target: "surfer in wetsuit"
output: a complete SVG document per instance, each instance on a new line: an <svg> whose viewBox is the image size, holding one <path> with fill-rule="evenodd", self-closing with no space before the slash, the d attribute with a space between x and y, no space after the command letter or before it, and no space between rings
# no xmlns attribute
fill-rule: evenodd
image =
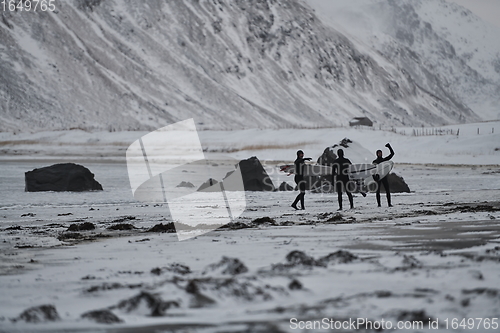
<svg viewBox="0 0 500 333"><path fill-rule="evenodd" d="M304 200L306 187L306 183L303 176L304 172L304 162L306 161L313 160L310 158L304 158L304 152L300 149L297 153L297 158L294 162L295 166L295 175L294 180L296 183L300 192L291 206L295 209L298 210L297 204L300 200L302 210L305 210Z"/></svg>
<svg viewBox="0 0 500 333"><path fill-rule="evenodd" d="M348 183L349 185L348 167L352 164L350 160L344 157L344 152L342 149L338 149L337 154L339 157L332 162L332 182L335 186L338 196L339 211L342 210L342 192L345 191L348 197L350 204L350 208L353 209L354 208L353 201L353 197L349 189Z"/></svg>
<svg viewBox="0 0 500 333"><path fill-rule="evenodd" d="M383 183L386 194L388 205L390 207L392 207L391 200L390 190L387 178L387 176L383 177L385 178L379 179L375 179L377 182L377 186L376 197L378 205L378 207L381 207L381 200L380 195L381 183L382 185ZM371 163L375 164L379 164L383 162L388 161L394 156L394 151L390 144L388 143L384 146L389 149L390 153L387 157L383 157L382 158L383 154L382 150L377 150L376 153L377 159L376 159Z"/></svg>

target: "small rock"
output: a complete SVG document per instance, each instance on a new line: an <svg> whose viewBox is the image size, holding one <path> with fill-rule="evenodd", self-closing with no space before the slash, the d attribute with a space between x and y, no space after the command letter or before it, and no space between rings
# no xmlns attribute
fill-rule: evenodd
<svg viewBox="0 0 500 333"><path fill-rule="evenodd" d="M212 186L218 184L218 181L214 179L210 178L199 187L197 191L212 191L210 190L217 191L221 191L220 186L217 188L212 188Z"/></svg>
<svg viewBox="0 0 500 333"><path fill-rule="evenodd" d="M119 223L121 224L117 224L109 226L107 229L112 230L133 230L135 227L131 224L123 223Z"/></svg>
<svg viewBox="0 0 500 333"><path fill-rule="evenodd" d="M179 303L175 301L164 301L159 297L144 291L138 295L126 300L120 302L116 307L128 313L136 313L156 317L160 316L164 316L167 310L172 307L179 307Z"/></svg>
<svg viewBox="0 0 500 333"><path fill-rule="evenodd" d="M293 191L294 189L295 188L287 183L288 182L283 181L280 185L278 189L280 191Z"/></svg>
<svg viewBox="0 0 500 333"><path fill-rule="evenodd" d="M52 191L88 191L103 190L102 186L94 178L94 174L83 166L72 163L63 163L32 170L25 173L25 192Z"/></svg>
<svg viewBox="0 0 500 333"><path fill-rule="evenodd" d="M433 320L433 318L427 314L425 310L415 310L411 311L405 310L401 310L397 317L398 321L420 322L428 323L429 321Z"/></svg>
<svg viewBox="0 0 500 333"><path fill-rule="evenodd" d="M175 233L176 231L175 226L173 222L170 222L166 224L165 225L161 223L154 226L147 231L148 232L160 232Z"/></svg>
<svg viewBox="0 0 500 333"><path fill-rule="evenodd" d="M326 264L333 263L349 263L357 259L358 259L358 257L347 251L341 250L338 251L333 253L328 254L327 256L321 257L318 261L326 265Z"/></svg>
<svg viewBox="0 0 500 333"><path fill-rule="evenodd" d="M419 268L423 267L423 266L422 262L417 259L412 255L404 255L403 264L405 267L410 268Z"/></svg>
<svg viewBox="0 0 500 333"><path fill-rule="evenodd" d="M68 231L78 231L93 230L95 229L95 225L94 224L89 222L84 222L86 223L75 224L71 224L67 230Z"/></svg>
<svg viewBox="0 0 500 333"><path fill-rule="evenodd" d="M286 256L286 260L287 260L289 264L293 265L316 266L325 266L325 264L315 260L313 257L309 256L303 252L301 251L296 250L291 252Z"/></svg>
<svg viewBox="0 0 500 333"><path fill-rule="evenodd" d="M275 223L277 222L273 219L269 217L261 217L263 218L258 218L253 220L252 223L254 224L258 224L269 223L273 225L277 224Z"/></svg>
<svg viewBox="0 0 500 333"><path fill-rule="evenodd" d="M74 215L71 213L61 213L56 216L65 216Z"/></svg>
<svg viewBox="0 0 500 333"><path fill-rule="evenodd" d="M248 272L248 268L237 258L231 258L223 256L221 260L217 263L212 264L207 266L202 274L206 274L208 272L220 271L220 274L236 275Z"/></svg>
<svg viewBox="0 0 500 333"><path fill-rule="evenodd" d="M87 312L81 315L81 318L93 320L94 321L101 324L107 324L120 323L124 321L121 319L108 309L103 309L105 310L96 310Z"/></svg>
<svg viewBox="0 0 500 333"><path fill-rule="evenodd" d="M159 267L151 269L151 274L156 275L160 275L164 272L169 272L182 275L186 275L192 273L189 267L185 265L177 263L174 263L166 267L160 268Z"/></svg>
<svg viewBox="0 0 500 333"><path fill-rule="evenodd" d="M120 218L119 218L112 221L114 223L120 223L130 220L134 220L137 218L134 216L125 216Z"/></svg>
<svg viewBox="0 0 500 333"><path fill-rule="evenodd" d="M288 286L288 288L291 290L299 290L303 289L303 286L301 282L296 279L292 280Z"/></svg>
<svg viewBox="0 0 500 333"><path fill-rule="evenodd" d="M275 189L273 182L257 157L254 156L246 160L242 160L238 163L240 168L245 191L274 191Z"/></svg>
<svg viewBox="0 0 500 333"><path fill-rule="evenodd" d="M193 188L196 186L189 182L182 181L181 183L176 186L177 187Z"/></svg>

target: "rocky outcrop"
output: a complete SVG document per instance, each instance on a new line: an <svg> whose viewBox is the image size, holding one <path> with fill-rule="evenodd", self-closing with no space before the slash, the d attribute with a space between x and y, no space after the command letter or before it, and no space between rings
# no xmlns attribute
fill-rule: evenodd
<svg viewBox="0 0 500 333"><path fill-rule="evenodd" d="M260 162L258 158L254 156L248 159L239 162L239 167L241 171L244 187L245 191L274 191L275 189L274 185L272 181Z"/></svg>
<svg viewBox="0 0 500 333"><path fill-rule="evenodd" d="M294 189L294 187L290 185L286 182L282 182L279 187L278 190L281 191L293 191Z"/></svg>
<svg viewBox="0 0 500 333"><path fill-rule="evenodd" d="M135 296L124 300L118 303L118 305L110 308L116 308L126 313L131 313L137 315L144 315L148 316L157 317L165 316L167 310L171 308L178 308L180 304L176 301L165 301L157 295L143 291Z"/></svg>
<svg viewBox="0 0 500 333"><path fill-rule="evenodd" d="M25 191L29 192L50 191L76 191L74 192L88 191L103 190L101 184L94 179L94 174L90 172L90 170L83 166L72 163L62 163L29 171L25 173Z"/></svg>
<svg viewBox="0 0 500 333"><path fill-rule="evenodd" d="M216 188L211 187L219 183L217 180L210 178L208 180L201 185L198 189L198 191L210 192L213 191L220 191L220 187Z"/></svg>
<svg viewBox="0 0 500 333"><path fill-rule="evenodd" d="M390 173L387 177L391 193L409 193L411 192L409 187L402 177L394 173ZM385 192L385 190L382 185L382 187L381 192Z"/></svg>
<svg viewBox="0 0 500 333"><path fill-rule="evenodd" d="M96 310L87 312L81 315L81 318L87 319L101 324L111 324L124 322L112 312L108 309L104 309L102 310Z"/></svg>
<svg viewBox="0 0 500 333"><path fill-rule="evenodd" d="M54 305L47 304L49 305L45 305L35 306L27 309L20 314L19 317L14 319L14 321L24 321L29 323L53 322L61 320L61 319Z"/></svg>
<svg viewBox="0 0 500 333"><path fill-rule="evenodd" d="M211 273L215 273L225 275L235 275L242 274L248 272L248 268L237 258L231 258L224 256L219 262L208 265L204 270L203 274Z"/></svg>

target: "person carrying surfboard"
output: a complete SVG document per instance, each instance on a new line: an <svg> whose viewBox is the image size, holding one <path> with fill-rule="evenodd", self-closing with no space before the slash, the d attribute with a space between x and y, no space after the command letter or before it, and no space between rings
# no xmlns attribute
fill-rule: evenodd
<svg viewBox="0 0 500 333"><path fill-rule="evenodd" d="M381 207L381 200L380 195L381 183L382 185L383 183L386 194L387 202L389 207L392 207L391 200L390 190L389 185L387 178L387 176L386 176L381 179L375 179L377 183L376 200L377 198L378 207ZM379 164L383 162L388 161L394 156L394 151L389 142L384 146L389 149L390 153L388 156L382 158L383 154L382 150L377 150L376 153L377 158L371 163L375 164Z"/></svg>
<svg viewBox="0 0 500 333"><path fill-rule="evenodd" d="M312 160L312 158L304 158L304 152L301 150L297 150L297 157L294 162L295 166L295 175L294 180L299 188L299 193L294 201L291 206L298 211L297 203L300 201L301 205L301 210L305 210L305 204L304 206L305 196L306 184L304 178L304 162Z"/></svg>
<svg viewBox="0 0 500 333"><path fill-rule="evenodd" d="M337 154L338 158L332 162L332 182L335 186L338 196L338 201L339 207L338 211L342 211L342 192L345 191L348 197L350 204L350 208L353 209L354 208L353 201L353 197L349 189L348 184L350 180L348 174L349 165L352 164L350 160L344 157L344 153L343 149L338 149Z"/></svg>

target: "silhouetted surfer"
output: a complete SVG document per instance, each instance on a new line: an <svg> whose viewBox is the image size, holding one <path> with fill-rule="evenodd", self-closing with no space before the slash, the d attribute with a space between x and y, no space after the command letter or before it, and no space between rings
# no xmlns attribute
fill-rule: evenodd
<svg viewBox="0 0 500 333"><path fill-rule="evenodd" d="M375 179L377 182L377 186L376 197L378 205L378 207L381 207L381 201L380 194L381 184L383 184L386 192L387 201L389 207L392 207L391 200L390 190L387 178L387 176L383 177L385 178L379 179ZM389 149L390 153L387 157L382 157L383 153L381 150L377 150L376 153L377 159L376 159L371 163L375 164L379 164L383 162L388 161L394 156L394 151L390 144L388 143L384 146Z"/></svg>
<svg viewBox="0 0 500 333"><path fill-rule="evenodd" d="M297 204L300 199L301 205L301 210L305 210L304 200L305 194L306 184L304 178L304 162L312 159L310 158L304 158L304 154L302 150L298 150L297 153L297 158L294 162L295 166L295 175L294 179L298 187L300 193L297 196L295 200L291 205L294 209L298 210Z"/></svg>
<svg viewBox="0 0 500 333"><path fill-rule="evenodd" d="M344 152L342 149L338 149L337 154L339 157L332 162L332 182L335 186L338 196L339 211L342 210L342 192L345 191L348 197L350 204L350 208L352 209L354 208L353 201L353 197L349 189L348 182L349 184L348 167L352 164L350 160L344 157Z"/></svg>

